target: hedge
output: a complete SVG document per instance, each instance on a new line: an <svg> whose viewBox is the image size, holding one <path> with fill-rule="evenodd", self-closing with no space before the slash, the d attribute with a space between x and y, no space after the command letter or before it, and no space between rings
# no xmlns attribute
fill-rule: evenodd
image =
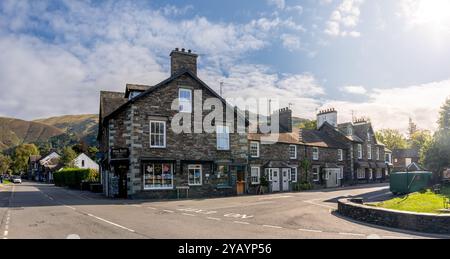
<svg viewBox="0 0 450 259"><path fill-rule="evenodd" d="M93 183L95 182L99 182L99 174L97 170L89 169L67 168L62 170L55 173L54 176L54 181L55 185L60 186L67 186L73 188L80 188L82 182L89 182Z"/></svg>

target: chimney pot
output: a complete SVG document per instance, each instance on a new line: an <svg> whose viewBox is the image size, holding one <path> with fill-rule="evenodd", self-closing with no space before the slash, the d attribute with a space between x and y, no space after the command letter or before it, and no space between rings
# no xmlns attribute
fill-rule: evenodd
<svg viewBox="0 0 450 259"><path fill-rule="evenodd" d="M189 49L188 52L189 53L193 52Z"/></svg>
<svg viewBox="0 0 450 259"><path fill-rule="evenodd" d="M175 51L179 51L179 48L175 48Z"/></svg>
<svg viewBox="0 0 450 259"><path fill-rule="evenodd" d="M185 48L182 48L182 52L185 52Z"/></svg>

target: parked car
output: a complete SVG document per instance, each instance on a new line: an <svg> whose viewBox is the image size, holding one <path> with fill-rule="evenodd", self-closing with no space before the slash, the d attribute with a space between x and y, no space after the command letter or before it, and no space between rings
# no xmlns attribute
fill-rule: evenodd
<svg viewBox="0 0 450 259"><path fill-rule="evenodd" d="M22 180L20 176L13 176L12 182L15 184L21 184L22 182Z"/></svg>

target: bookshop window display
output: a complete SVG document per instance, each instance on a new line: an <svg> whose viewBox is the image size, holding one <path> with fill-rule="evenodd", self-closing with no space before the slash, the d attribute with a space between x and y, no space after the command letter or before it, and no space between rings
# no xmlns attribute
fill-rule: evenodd
<svg viewBox="0 0 450 259"><path fill-rule="evenodd" d="M144 190L152 190L169 189L173 189L173 164L165 163L146 163L143 168L144 172L143 176L144 178Z"/></svg>

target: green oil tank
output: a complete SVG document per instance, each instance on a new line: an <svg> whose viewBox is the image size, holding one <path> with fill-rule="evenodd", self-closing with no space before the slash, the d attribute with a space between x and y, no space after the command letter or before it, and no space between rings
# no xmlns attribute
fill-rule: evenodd
<svg viewBox="0 0 450 259"><path fill-rule="evenodd" d="M430 187L433 174L427 171L414 171L412 172L398 172L390 174L390 191L394 194L407 194L419 191L424 189Z"/></svg>

